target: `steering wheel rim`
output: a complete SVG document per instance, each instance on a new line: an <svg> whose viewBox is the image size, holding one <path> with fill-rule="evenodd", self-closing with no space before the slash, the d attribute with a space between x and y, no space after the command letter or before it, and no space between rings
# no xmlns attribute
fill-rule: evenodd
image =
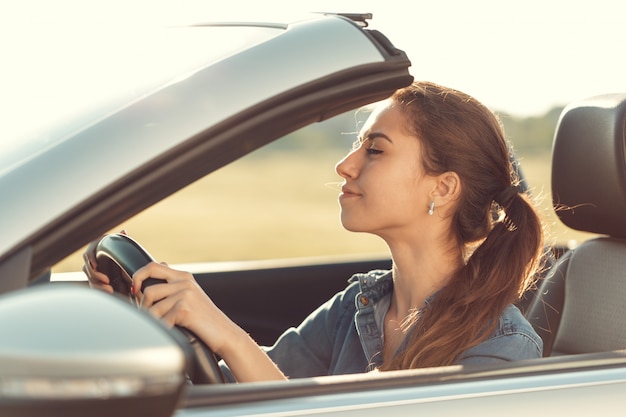
<svg viewBox="0 0 626 417"><path fill-rule="evenodd" d="M97 269L108 276L111 281L111 285L116 293L128 299L132 303L138 306L134 297L130 292L133 274L140 268L154 260L150 254L136 241L124 234L109 234L101 238L95 246L94 253L97 264ZM174 330L182 334L181 341L189 344L191 356L187 369L187 375L193 384L208 384L225 383L225 379L216 359L215 355L205 342L188 329L176 325ZM143 292L146 287L166 281L159 279L150 278L143 283L141 291Z"/></svg>
<svg viewBox="0 0 626 417"><path fill-rule="evenodd" d="M191 348L191 358L187 370L187 374L190 380L194 385L205 384L221 384L226 382L215 355L207 345L191 331L183 327L175 326L175 330L181 333L184 340Z"/></svg>

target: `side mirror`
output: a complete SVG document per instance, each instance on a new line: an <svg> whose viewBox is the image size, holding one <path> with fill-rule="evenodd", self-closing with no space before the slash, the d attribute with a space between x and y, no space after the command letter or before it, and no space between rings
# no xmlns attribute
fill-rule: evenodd
<svg viewBox="0 0 626 417"><path fill-rule="evenodd" d="M185 385L185 372L188 355L184 343L148 314L137 309L121 299L95 290L70 284L41 285L0 296L0 416L109 416L134 415L173 416Z"/></svg>

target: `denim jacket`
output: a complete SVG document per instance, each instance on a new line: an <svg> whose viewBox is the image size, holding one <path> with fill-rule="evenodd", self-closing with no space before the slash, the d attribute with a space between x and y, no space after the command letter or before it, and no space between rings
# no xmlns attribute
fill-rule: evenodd
<svg viewBox="0 0 626 417"><path fill-rule="evenodd" d="M288 377L292 378L359 373L374 369L382 363L384 317L389 307L393 285L391 271L376 270L365 274L356 274L349 280L350 284L311 314L296 328L291 328L281 335L273 346L265 349L269 356ZM541 357L543 346L541 339L515 306L509 305L499 317L499 325L489 338L480 344L465 351L455 360L457 364L491 363L536 358ZM226 367L222 366L228 379L233 379Z"/></svg>

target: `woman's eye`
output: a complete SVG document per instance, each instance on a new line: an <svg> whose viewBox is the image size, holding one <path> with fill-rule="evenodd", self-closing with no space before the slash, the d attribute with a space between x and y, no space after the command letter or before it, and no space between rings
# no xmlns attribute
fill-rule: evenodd
<svg viewBox="0 0 626 417"><path fill-rule="evenodd" d="M383 151L373 148L367 148L366 151L368 155L375 155L382 154L383 152Z"/></svg>

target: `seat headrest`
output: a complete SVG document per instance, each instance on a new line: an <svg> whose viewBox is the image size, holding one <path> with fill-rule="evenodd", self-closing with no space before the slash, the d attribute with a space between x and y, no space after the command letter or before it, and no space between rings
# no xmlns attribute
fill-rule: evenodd
<svg viewBox="0 0 626 417"><path fill-rule="evenodd" d="M570 104L563 110L557 126L553 144L552 171L552 186L553 204L559 218L565 225L578 230L621 238L626 238L626 94L611 94L594 97Z"/></svg>

